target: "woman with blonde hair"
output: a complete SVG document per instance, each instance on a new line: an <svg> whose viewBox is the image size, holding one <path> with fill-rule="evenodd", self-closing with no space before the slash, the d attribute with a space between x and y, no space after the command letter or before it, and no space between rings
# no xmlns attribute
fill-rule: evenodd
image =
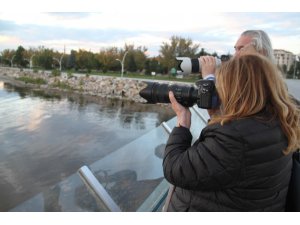
<svg viewBox="0 0 300 225"><path fill-rule="evenodd" d="M177 102L171 91L169 95L173 110L177 115L177 125L171 133L166 146L163 164L165 178L176 187L167 210L172 211L284 211L292 165L292 152L300 147L299 110L289 95L281 75L271 61L263 56L255 54L247 54L238 56L223 64L216 74L216 86L221 104L219 109L212 114L208 126L203 129L198 140L191 146L192 136L189 130L191 123L191 114L188 108L184 107Z"/></svg>

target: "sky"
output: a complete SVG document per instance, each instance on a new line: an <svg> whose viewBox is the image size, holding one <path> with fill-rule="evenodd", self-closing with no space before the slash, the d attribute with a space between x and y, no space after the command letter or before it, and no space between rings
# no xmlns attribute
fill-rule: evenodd
<svg viewBox="0 0 300 225"><path fill-rule="evenodd" d="M216 52L220 54L234 53L233 47L241 32L250 29L261 29L267 32L271 39L274 49L283 49L300 55L300 12L295 12L297 7L286 7L296 1L286 0L284 5L277 5L272 1L266 0L257 2L254 0L245 2L251 6L245 7L253 12L247 11L242 7L234 7L234 1L228 0L221 4L218 0L203 4L202 0L175 0L171 1L155 0L150 1L116 0L99 1L89 0L72 0L57 1L36 1L43 2L38 4L31 0L16 8L16 0L10 0L5 7L0 9L0 52L6 49L16 49L21 45L26 48L42 46L62 52L65 48L67 54L72 50L84 49L98 53L101 49L112 47L124 48L125 44L135 45L135 47L144 46L149 50L145 53L150 57L159 55L160 46L164 43L169 43L171 36L177 36L192 40L194 44L200 44L199 50L203 48L210 53ZM275 12L263 10L270 8L271 1ZM286 12L276 12L281 10Z"/></svg>

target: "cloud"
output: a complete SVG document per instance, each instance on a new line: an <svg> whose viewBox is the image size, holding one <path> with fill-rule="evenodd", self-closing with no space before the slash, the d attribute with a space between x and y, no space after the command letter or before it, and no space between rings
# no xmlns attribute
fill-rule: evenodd
<svg viewBox="0 0 300 225"><path fill-rule="evenodd" d="M215 51L224 53L233 52L233 46L236 40L242 31L249 29L264 29L270 36L273 42L274 46L279 46L295 53L300 52L300 42L298 38L300 33L300 13L218 13L214 12L184 13L173 12L168 10L155 12L145 7L145 10L127 11L129 10L117 11L103 11L99 13L72 13L74 12L63 13L0 13L0 35L4 37L14 37L13 41L2 38L1 46L1 50L7 46L11 47L13 42L20 41L17 45L23 45L23 47L44 45L49 48L62 49L63 43L70 48L85 48L97 51L103 47L122 47L127 43L137 46L146 46L152 54L158 55L159 46L164 42L168 42L171 36L179 36L185 38L189 38L211 52Z"/></svg>
<svg viewBox="0 0 300 225"><path fill-rule="evenodd" d="M6 46L4 47L8 49L14 49L17 45L18 47L19 43L22 43L22 40L17 37L13 36L5 35L1 35L0 33L0 45Z"/></svg>
<svg viewBox="0 0 300 225"><path fill-rule="evenodd" d="M69 20L80 19L88 17L90 14L91 13L83 12L51 12L47 13L47 14L59 20Z"/></svg>

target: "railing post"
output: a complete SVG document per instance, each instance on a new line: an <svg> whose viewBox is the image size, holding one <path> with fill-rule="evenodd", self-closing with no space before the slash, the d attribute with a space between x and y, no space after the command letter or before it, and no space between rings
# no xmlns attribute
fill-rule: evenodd
<svg viewBox="0 0 300 225"><path fill-rule="evenodd" d="M166 122L162 122L162 125L166 132L169 134L172 132L171 128L168 126Z"/></svg>
<svg viewBox="0 0 300 225"><path fill-rule="evenodd" d="M78 171L79 174L81 178L87 186L90 190L91 189L96 196L101 202L107 211L120 212L121 212L121 209L119 207L110 196L91 171L87 166L82 166Z"/></svg>

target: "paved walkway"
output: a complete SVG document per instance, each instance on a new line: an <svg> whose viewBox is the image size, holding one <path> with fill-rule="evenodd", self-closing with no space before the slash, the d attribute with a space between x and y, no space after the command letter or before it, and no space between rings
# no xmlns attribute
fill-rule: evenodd
<svg viewBox="0 0 300 225"><path fill-rule="evenodd" d="M300 80L298 79L299 80L291 79L287 79L285 80L288 87L289 93L293 95L293 96L299 100L300 100Z"/></svg>

